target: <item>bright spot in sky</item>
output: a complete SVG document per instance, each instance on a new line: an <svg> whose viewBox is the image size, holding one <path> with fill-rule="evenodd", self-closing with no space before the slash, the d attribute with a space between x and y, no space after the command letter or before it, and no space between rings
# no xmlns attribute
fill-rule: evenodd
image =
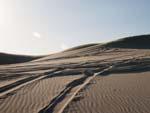
<svg viewBox="0 0 150 113"><path fill-rule="evenodd" d="M69 48L66 44L62 43L60 47L61 47L62 50L65 50Z"/></svg>
<svg viewBox="0 0 150 113"><path fill-rule="evenodd" d="M37 38L41 38L41 37L40 33L36 32L33 32L33 36Z"/></svg>

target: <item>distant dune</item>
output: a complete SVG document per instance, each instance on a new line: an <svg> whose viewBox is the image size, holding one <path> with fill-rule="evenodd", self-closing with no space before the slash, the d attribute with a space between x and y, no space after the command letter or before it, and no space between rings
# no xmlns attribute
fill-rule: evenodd
<svg viewBox="0 0 150 113"><path fill-rule="evenodd" d="M0 65L5 64L21 63L30 61L35 60L40 61L44 59L60 59L66 57L66 58L71 57L77 57L90 55L94 54L98 52L97 50L101 50L111 48L118 48L135 49L150 49L150 35L141 35L139 36L134 36L120 39L115 41L109 42L104 44L100 43L87 44L74 47L66 50L61 53L54 54L45 56L34 56L18 55L2 53L0 53Z"/></svg>
<svg viewBox="0 0 150 113"><path fill-rule="evenodd" d="M95 46L98 48L110 47L111 48L124 48L139 49L150 49L150 35L137 35L139 36L134 36L123 38L113 41L105 43L95 43L82 45L78 46L65 50L65 52L68 51L83 50L81 49L91 48L89 47L93 48Z"/></svg>
<svg viewBox="0 0 150 113"><path fill-rule="evenodd" d="M82 45L68 49L65 51L71 51L81 49L88 47L94 46L97 45L96 43L94 44L88 44Z"/></svg>
<svg viewBox="0 0 150 113"><path fill-rule="evenodd" d="M111 50L119 48L126 49L150 49L150 35L138 35L140 36L136 36L128 37L124 38L110 42L106 43L101 43L87 44L74 47L66 50L59 53L48 55L47 56L40 59L34 60L37 61L43 61L47 59L48 60L57 60L66 59L74 57L74 58L86 56L90 56L93 55L93 56L103 53L103 54L107 51L111 51Z"/></svg>
<svg viewBox="0 0 150 113"><path fill-rule="evenodd" d="M10 64L21 63L26 62L40 58L42 57L40 56L32 56L18 55L12 54L0 53L0 65L6 64Z"/></svg>
<svg viewBox="0 0 150 113"><path fill-rule="evenodd" d="M109 47L121 48L125 48L140 49L150 49L150 35L139 35L141 36L137 36L129 37L121 39L111 42L105 44L102 46Z"/></svg>
<svg viewBox="0 0 150 113"><path fill-rule="evenodd" d="M124 48L139 49L150 49L150 35L137 35L139 36L134 36L123 38L121 38L121 39L106 43L101 44L99 43L91 44L87 44L79 46L69 49L67 50L71 50L84 49L88 47L98 46L99 48L103 47L118 48Z"/></svg>
<svg viewBox="0 0 150 113"><path fill-rule="evenodd" d="M1 53L0 58L0 113L149 113L150 111L150 51L150 35L142 35L140 36L129 37L114 41L103 44L99 43L83 45L68 49L64 51L46 56L38 57L18 55L14 55ZM3 64L12 64L10 65L1 65Z"/></svg>

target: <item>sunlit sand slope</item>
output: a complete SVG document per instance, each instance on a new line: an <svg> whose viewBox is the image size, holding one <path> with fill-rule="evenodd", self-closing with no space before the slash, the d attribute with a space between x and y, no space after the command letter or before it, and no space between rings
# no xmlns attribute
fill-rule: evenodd
<svg viewBox="0 0 150 113"><path fill-rule="evenodd" d="M142 72L144 73L122 74L113 74L109 76L101 77L99 76L94 79L91 81L91 85L86 87L83 91L78 93L78 99L77 99L69 104L64 113L148 113L150 110L150 97L149 99L150 91L149 85L150 81L150 72Z"/></svg>
<svg viewBox="0 0 150 113"><path fill-rule="evenodd" d="M150 91L150 52L149 35L144 35L142 36L127 38L104 44L89 44L77 47L58 53L50 55L30 61L22 63L17 63L6 65L0 65L0 113L130 113L150 113L150 103L149 99ZM136 42L139 45L135 45ZM130 45L127 47L128 43Z"/></svg>

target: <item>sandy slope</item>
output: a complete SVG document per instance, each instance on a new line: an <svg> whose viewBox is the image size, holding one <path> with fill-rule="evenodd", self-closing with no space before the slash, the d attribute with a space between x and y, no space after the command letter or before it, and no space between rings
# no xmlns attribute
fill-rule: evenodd
<svg viewBox="0 0 150 113"><path fill-rule="evenodd" d="M149 99L150 91L149 85L150 77L150 49L135 49L113 48L101 48L101 45L97 44L96 45L79 47L71 50L47 56L43 58L29 62L17 64L5 65L0 65L0 113L59 113L65 112L88 113L118 113L122 112L125 113L129 112L138 113L148 113L150 110L150 103ZM96 73L102 73L98 76L87 76L83 74L84 69L89 69Z"/></svg>
<svg viewBox="0 0 150 113"><path fill-rule="evenodd" d="M150 89L149 85L150 81L150 72L142 72L144 73L122 74L113 74L109 76L101 77L99 76L95 78L95 79L91 81L91 85L85 88L82 92L78 93L79 97L77 98L80 98L75 100L77 101L72 101L69 105L65 110L64 113L149 113L150 111Z"/></svg>
<svg viewBox="0 0 150 113"><path fill-rule="evenodd" d="M0 112L3 113L36 113L50 102L53 98L55 96L62 90L64 89L65 85L66 84L70 82L75 79L79 78L81 76L69 76L67 77L60 77L44 79L31 83L15 91L11 92L10 96L5 96L0 99Z"/></svg>
<svg viewBox="0 0 150 113"><path fill-rule="evenodd" d="M133 93L143 96L148 95L147 93L139 94L138 91L140 91L144 88L144 84L148 85L149 80L147 75L143 73L142 77L134 75L114 76L108 76L95 78L96 84L89 86L89 89L82 92L83 96L82 97L78 96L78 92L80 92L81 86L90 78L82 75L80 75L84 69L90 68L95 72L101 71L111 65L119 65L112 70L108 73L114 73L118 72L123 73L121 69L128 71L134 68L140 70L141 67L148 68L150 60L148 59L150 55L150 50L135 50L127 49L129 50L119 49L115 50L107 50L103 52L96 55L91 55L84 57L71 58L67 59L49 60L49 57L43 61L38 61L20 64L9 65L0 67L0 92L0 113L45 113L54 112L56 113L62 109L67 102L66 108L69 104L68 112L86 112L94 107L95 107L93 112L97 113L101 108L105 107L104 111L108 109L107 104L107 100L109 103L114 102L113 98L117 99L118 95L114 96L113 90L110 89L113 88L121 94L125 94L122 91L128 92L125 96L129 96ZM116 101L116 104L111 104L113 105L112 109L110 106L110 111L115 112L119 111L126 112L127 107L124 107L126 103L120 103L125 100L127 97L124 98L124 95L120 95L120 100ZM84 98L85 100L84 102L83 99L72 104L72 100L68 103L73 94L74 95L73 99ZM129 105L131 101L131 109L135 110L132 105L133 104L131 100L127 101ZM133 97L133 102L139 101L137 96L135 99ZM145 106L145 96L143 102L141 106ZM141 85L140 90L138 90L137 84ZM123 105L118 109L118 104ZM133 82L133 87L129 88L132 84ZM104 99L101 105L101 99ZM142 107L143 111L147 109ZM120 85L124 82L124 86ZM94 103L90 102L94 99ZM137 89L132 91L132 88ZM80 108L75 109L76 107ZM83 88L87 86L85 85ZM147 106L149 105L147 102Z"/></svg>

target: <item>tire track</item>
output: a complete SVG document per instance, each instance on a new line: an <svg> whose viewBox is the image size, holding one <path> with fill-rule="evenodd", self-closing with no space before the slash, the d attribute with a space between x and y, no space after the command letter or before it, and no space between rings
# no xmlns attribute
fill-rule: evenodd
<svg viewBox="0 0 150 113"><path fill-rule="evenodd" d="M56 106L63 102L65 99L65 98L67 95L68 94L75 88L78 86L80 86L72 95L67 101L61 108L58 112L58 113L62 113L64 110L68 105L74 98L78 92L82 89L88 84L89 84L90 81L94 78L95 78L95 76L99 75L106 71L107 71L113 67L111 66L103 70L98 73L96 73L92 76L84 76L71 82L72 83L67 84L64 90L63 90L55 97L53 99L49 104L38 112L39 113L51 113L56 111L54 110Z"/></svg>
<svg viewBox="0 0 150 113"><path fill-rule="evenodd" d="M79 92L87 85L89 84L91 80L92 80L98 75L102 74L112 68L114 67L112 66L111 66L107 68L97 73L96 73L86 81L75 91L69 99L59 111L58 113L63 113L63 112L65 109L74 98L78 93Z"/></svg>
<svg viewBox="0 0 150 113"><path fill-rule="evenodd" d="M30 84L34 82L42 79L46 77L47 76L51 76L57 72L59 70L55 69L57 70L54 70L48 73L44 74L37 75L22 79L10 84L6 85L2 87L0 87L0 98L3 98L4 95L9 94L11 94L9 93L20 88L28 84ZM47 74L49 75L46 75Z"/></svg>

